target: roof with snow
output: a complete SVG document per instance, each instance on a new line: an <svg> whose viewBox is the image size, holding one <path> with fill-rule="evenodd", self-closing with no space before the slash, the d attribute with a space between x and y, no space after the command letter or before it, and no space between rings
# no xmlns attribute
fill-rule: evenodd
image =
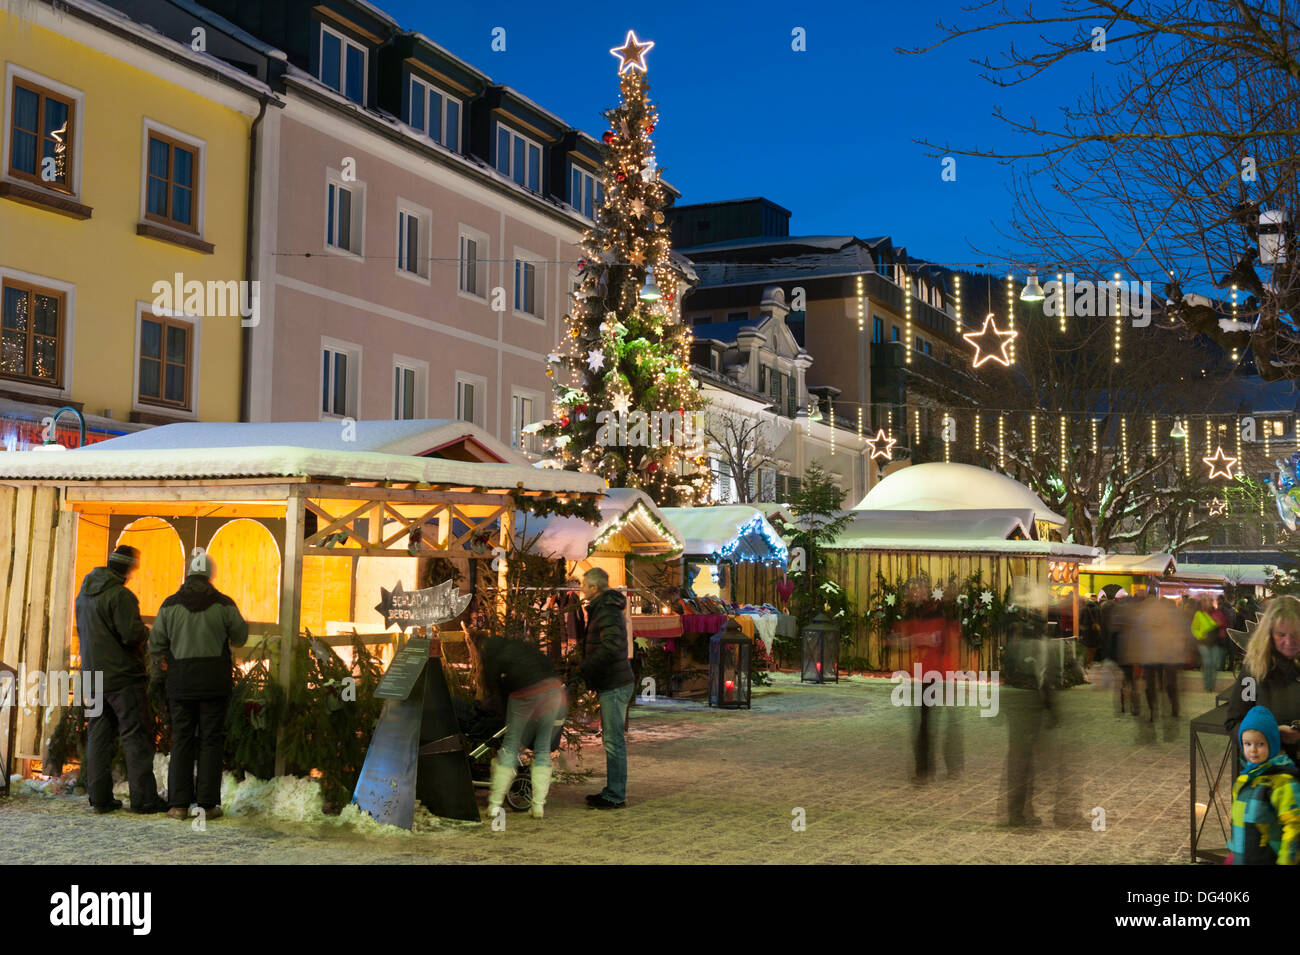
<svg viewBox="0 0 1300 955"><path fill-rule="evenodd" d="M1035 513L1031 508L1015 509L953 510L949 511L859 510L843 512L851 517L851 522L827 548L837 550L885 550L973 552L1018 555L1040 555L1065 559L1092 560L1102 553L1100 548L1031 539Z"/></svg>
<svg viewBox="0 0 1300 955"><path fill-rule="evenodd" d="M1107 554L1088 564L1080 567L1080 573L1089 574L1134 575L1150 575L1161 576L1174 573L1178 570L1174 557L1166 553L1147 554Z"/></svg>
<svg viewBox="0 0 1300 955"><path fill-rule="evenodd" d="M631 554L639 556L673 556L682 552L685 542L663 513L645 493L638 489L610 488L597 504L601 519L595 525L576 517L538 517L522 513L517 515L515 525L516 535L521 544L532 540L531 552L577 562L600 550L603 542L615 533L620 534L631 546Z"/></svg>
<svg viewBox="0 0 1300 955"><path fill-rule="evenodd" d="M789 557L780 536L759 509L751 505L717 505L705 507L664 508L662 512L683 538L685 554L698 557L743 560L764 560L785 563Z"/></svg>
<svg viewBox="0 0 1300 955"><path fill-rule="evenodd" d="M141 451L175 449L202 449L289 446L331 451L370 452L417 456L434 456L530 466L529 460L504 444L475 424L457 419L413 419L409 420L361 420L347 425L342 421L273 422L262 423L210 422L177 423L148 429L100 443L100 449Z"/></svg>
<svg viewBox="0 0 1300 955"><path fill-rule="evenodd" d="M918 511L974 511L1027 510L1033 512L1033 519L1060 526L1067 522L1064 517L1050 510L1030 488L1007 476L988 469L959 463L931 462L902 468L886 476L856 505L855 510Z"/></svg>
<svg viewBox="0 0 1300 955"><path fill-rule="evenodd" d="M1222 577L1226 582L1251 586L1268 586L1279 568L1275 565L1263 564L1181 563L1179 567L1177 577L1189 576L1214 575Z"/></svg>
<svg viewBox="0 0 1300 955"><path fill-rule="evenodd" d="M253 423L190 423L164 426L69 451L61 446L18 452L0 452L0 479L72 482L87 480L149 481L286 477L415 483L487 490L524 490L597 494L604 490L604 481L596 475L536 468L470 423L439 420L356 422L356 441L347 440L343 422Z"/></svg>

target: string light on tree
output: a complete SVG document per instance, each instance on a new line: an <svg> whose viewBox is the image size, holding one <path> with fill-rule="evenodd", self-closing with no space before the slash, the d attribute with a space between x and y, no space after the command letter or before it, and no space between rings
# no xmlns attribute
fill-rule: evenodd
<svg viewBox="0 0 1300 955"><path fill-rule="evenodd" d="M1062 307L1058 308L1059 328L1060 332L1063 333L1067 332L1066 315L1068 309ZM1064 275L1058 272L1056 276L1057 282L1057 289L1064 289Z"/></svg>
<svg viewBox="0 0 1300 955"><path fill-rule="evenodd" d="M982 452L981 423L981 417L977 411L974 415L973 429L974 449L978 460Z"/></svg>
<svg viewBox="0 0 1300 955"><path fill-rule="evenodd" d="M858 328L860 333L865 333L865 302L863 278L860 274L856 278L856 286L858 317Z"/></svg>
<svg viewBox="0 0 1300 955"><path fill-rule="evenodd" d="M1068 429L1066 415L1060 416L1060 462L1062 467L1066 466L1069 456L1069 450Z"/></svg>
<svg viewBox="0 0 1300 955"><path fill-rule="evenodd" d="M1124 474L1128 475L1129 469L1128 442L1128 436L1127 421L1126 417L1121 416L1120 422L1121 442L1121 463Z"/></svg>
<svg viewBox="0 0 1300 955"><path fill-rule="evenodd" d="M1158 453L1158 424L1157 419L1153 417L1150 423L1150 453L1154 458Z"/></svg>
<svg viewBox="0 0 1300 955"><path fill-rule="evenodd" d="M1008 356L1010 364L1014 364L1016 359L1015 340L1015 304L1014 281L1012 274L1008 274L1005 283L1006 289L1008 329L1013 336L1009 343Z"/></svg>
<svg viewBox="0 0 1300 955"><path fill-rule="evenodd" d="M919 408L913 408L913 459L916 458L916 451L920 446L922 436L920 422L920 413Z"/></svg>
<svg viewBox="0 0 1300 955"><path fill-rule="evenodd" d="M1119 306L1120 298L1119 287L1120 273L1114 273L1115 289L1113 306L1114 322L1114 363L1119 365L1122 342L1123 317L1119 314L1121 310Z"/></svg>
<svg viewBox="0 0 1300 955"><path fill-rule="evenodd" d="M1236 418L1236 448L1237 460L1240 462L1244 460L1242 452L1242 436L1241 432L1242 426L1241 418Z"/></svg>
<svg viewBox="0 0 1300 955"><path fill-rule="evenodd" d="M1029 415L1030 435L1030 451L1036 453L1038 441L1037 434L1037 422L1036 413L1030 411Z"/></svg>
<svg viewBox="0 0 1300 955"><path fill-rule="evenodd" d="M1231 287L1231 315L1234 329L1236 328L1237 316L1238 290L1238 286L1234 284ZM1237 347L1233 347L1231 351L1231 358L1235 366L1239 359L1239 355Z"/></svg>
<svg viewBox="0 0 1300 955"><path fill-rule="evenodd" d="M1005 469L1005 415L999 415L998 422L998 453L999 469Z"/></svg>
<svg viewBox="0 0 1300 955"><path fill-rule="evenodd" d="M1094 455L1098 453L1098 420L1094 417L1090 419L1091 441L1090 443L1091 451Z"/></svg>

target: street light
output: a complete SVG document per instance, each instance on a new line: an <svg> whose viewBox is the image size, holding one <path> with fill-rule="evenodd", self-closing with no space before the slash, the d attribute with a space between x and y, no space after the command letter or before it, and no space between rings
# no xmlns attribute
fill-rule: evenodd
<svg viewBox="0 0 1300 955"><path fill-rule="evenodd" d="M642 301L651 302L658 301L662 296L661 290L657 284L652 271L648 271L645 283L641 291L639 296Z"/></svg>
<svg viewBox="0 0 1300 955"><path fill-rule="evenodd" d="M1045 293L1040 285L1036 274L1031 274L1027 283L1020 295L1021 302L1038 302L1043 301L1045 297Z"/></svg>

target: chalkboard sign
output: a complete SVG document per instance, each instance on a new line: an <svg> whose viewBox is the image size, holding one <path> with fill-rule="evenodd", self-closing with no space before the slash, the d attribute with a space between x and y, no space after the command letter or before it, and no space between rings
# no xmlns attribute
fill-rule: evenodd
<svg viewBox="0 0 1300 955"><path fill-rule="evenodd" d="M429 658L431 638L414 638L397 651L392 662L380 681L374 692L375 697L386 699L406 700L410 697L424 671Z"/></svg>

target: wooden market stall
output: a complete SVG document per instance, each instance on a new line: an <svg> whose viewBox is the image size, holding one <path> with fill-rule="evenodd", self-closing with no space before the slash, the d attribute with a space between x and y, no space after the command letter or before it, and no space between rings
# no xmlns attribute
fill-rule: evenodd
<svg viewBox="0 0 1300 955"><path fill-rule="evenodd" d="M1127 595L1136 596L1158 593L1161 581L1171 580L1177 569L1174 557L1166 553L1147 554L1106 554L1081 566L1079 570L1081 591L1088 595L1100 595L1104 592L1112 597L1121 590Z"/></svg>
<svg viewBox="0 0 1300 955"><path fill-rule="evenodd" d="M427 419L423 421L168 425L76 450L34 450L0 455L0 661L29 670L65 671L80 664L72 601L83 577L122 542L141 550L141 567L130 583L148 620L181 581L185 557L194 546L208 548L215 566L214 584L233 598L250 624L250 647L261 645L273 659L281 683L290 680L290 655L279 652L282 634L341 634L355 629L388 643L384 622L375 609L381 586L417 588L421 559L485 557L473 544L482 539L507 545L518 503L525 497L595 498L605 486L597 476L537 468L471 424ZM46 711L20 712L18 756L38 760L45 744L40 727L56 725L63 701L52 701Z"/></svg>
<svg viewBox="0 0 1300 955"><path fill-rule="evenodd" d="M538 517L519 512L514 520L517 544L533 552L563 563L563 577L576 585L590 568L603 569L609 576L610 586L628 595L629 656L632 642L637 635L670 638L682 635L680 617L674 613L662 613L661 601L656 596L656 577L649 568L682 554L683 539L648 495L637 489L610 488L596 506L601 519L594 524L576 517L554 516Z"/></svg>
<svg viewBox="0 0 1300 955"><path fill-rule="evenodd" d="M1027 604L1057 624L1060 636L1077 635L1079 619L1078 565L1096 559L1099 549L1060 542L1060 531L1066 520L1049 509L1029 488L1006 476L970 465L937 462L902 468L886 477L850 512L851 522L829 548L830 578L844 588L860 611L870 607L881 578L889 585L921 578L932 588L943 588L949 596L978 573L983 588L1000 598L1018 581L1025 590ZM885 668L911 670L911 653L886 644L885 636L860 621L853 630L857 655L885 664ZM963 669L992 670L998 667L997 641L987 641L977 650L965 646L960 663Z"/></svg>
<svg viewBox="0 0 1300 955"><path fill-rule="evenodd" d="M728 604L776 604L775 584L783 576L789 560L785 543L759 507L752 505L715 505L710 507L665 508L663 512L684 538L683 579L685 587L697 594L717 596Z"/></svg>

